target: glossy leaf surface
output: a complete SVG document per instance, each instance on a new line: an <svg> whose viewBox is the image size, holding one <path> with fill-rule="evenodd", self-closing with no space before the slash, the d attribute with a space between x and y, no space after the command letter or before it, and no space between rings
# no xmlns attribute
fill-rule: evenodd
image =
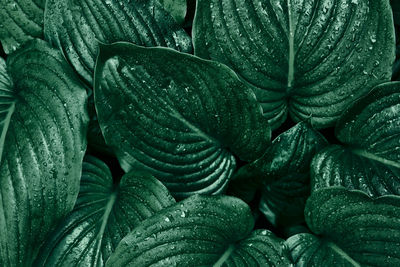
<svg viewBox="0 0 400 267"><path fill-rule="evenodd" d="M15 109L11 117L4 144L2 161L0 167L0 266L30 266L40 246L44 241L48 233L55 228L56 224L73 208L79 189L82 160L86 147L86 130L88 118L86 111L86 92L70 67L59 52L49 47L44 41L34 40L26 44L22 49L8 57L7 70L12 82L12 92L15 102Z"/></svg>
<svg viewBox="0 0 400 267"><path fill-rule="evenodd" d="M43 27L45 0L15 0L11 1L5 0L0 0L0 40L6 55L14 51L22 44L34 38L43 38Z"/></svg>
<svg viewBox="0 0 400 267"><path fill-rule="evenodd" d="M198 0L193 30L195 54L201 57L219 61L231 67L245 80L253 85L258 100L263 106L264 114L271 122L273 129L277 128L285 119L288 112L294 121L301 121L310 117L313 125L317 128L332 127L340 115L351 102L367 93L373 86L385 81L389 81L391 76L391 68L395 55L394 45L395 41L392 14L389 0L275 0L271 1L257 0Z"/></svg>
<svg viewBox="0 0 400 267"><path fill-rule="evenodd" d="M400 195L400 83L393 82L379 85L366 96L362 98L347 110L342 115L335 130L337 138L344 143L345 147L332 146L318 154L313 161L313 185L314 189L330 186L340 185L353 189L360 189L372 196L378 196L388 194Z"/></svg>
<svg viewBox="0 0 400 267"><path fill-rule="evenodd" d="M145 46L164 46L187 52L191 51L191 42L190 38L164 9L159 0L151 0L147 1L137 0L85 0L81 1L49 0L47 4L47 10L45 16L45 36L48 41L62 50L68 60L85 81L92 84L94 66L99 46L98 42L109 43L120 41L126 41Z"/></svg>
<svg viewBox="0 0 400 267"><path fill-rule="evenodd" d="M122 240L115 252L105 266L221 266L246 266L246 261L251 266L262 266L266 263L270 264L269 259L273 262L288 263L287 252L283 246L283 241L277 238L271 233L265 230L255 232L248 237L253 227L254 222L249 208L245 203L238 199L226 196L202 196L196 195L163 210L154 216L146 220L137 228ZM242 239L238 245L234 243Z"/></svg>
<svg viewBox="0 0 400 267"><path fill-rule="evenodd" d="M158 211L175 203L175 201L164 186L152 176L144 173L137 173L133 172L123 175L119 185L114 185L110 170L103 162L88 155L84 160L80 191L75 208L50 236L42 249L34 266L103 266L122 238L130 232L145 219L152 216Z"/></svg>
<svg viewBox="0 0 400 267"><path fill-rule="evenodd" d="M107 144L113 148L124 170L144 169L149 171L169 188L175 196L183 197L196 193L216 194L223 191L235 166L233 153L243 160L254 160L264 152L269 143L270 130L252 91L242 83L232 71L222 64L210 61L206 61L190 55L163 48L144 48L126 43L118 43L110 46L102 46L96 69L95 103L100 125Z"/></svg>
<svg viewBox="0 0 400 267"><path fill-rule="evenodd" d="M362 266L396 266L400 264L400 197L391 195L372 199L364 193L360 191L349 191L343 188L327 188L319 190L313 193L307 202L305 213L307 224L313 233L323 237L337 245L342 250Z"/></svg>
<svg viewBox="0 0 400 267"><path fill-rule="evenodd" d="M286 242L291 252L292 259L294 264L298 267L315 266L331 266L352 267L356 266L359 267L360 265L356 262L335 244L318 237L311 234L298 234L289 238Z"/></svg>

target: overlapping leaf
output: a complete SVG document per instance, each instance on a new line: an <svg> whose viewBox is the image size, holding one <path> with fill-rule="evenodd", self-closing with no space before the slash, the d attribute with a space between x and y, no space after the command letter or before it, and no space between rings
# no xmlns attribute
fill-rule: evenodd
<svg viewBox="0 0 400 267"><path fill-rule="evenodd" d="M100 52L95 75L95 103L100 125L106 141L114 150L124 170L143 169L150 171L155 177L159 179L178 197L184 197L194 193L218 194L224 189L235 166L235 160L231 151L243 160L253 160L261 156L269 144L270 130L252 91L242 83L232 71L222 64L203 60L193 56L177 52L171 49L159 48L143 48L129 43L119 43L109 46L102 46Z"/></svg>
<svg viewBox="0 0 400 267"><path fill-rule="evenodd" d="M400 194L400 83L394 82L383 84L378 86L366 96L358 101L345 112L340 119L336 128L336 137L346 145L344 146L330 146L317 155L312 164L313 178L313 189L339 185L352 189L360 189L372 196L378 196L388 194Z"/></svg>
<svg viewBox="0 0 400 267"><path fill-rule="evenodd" d="M400 197L391 195L372 199L364 193L360 191L349 191L343 188L332 187L322 189L314 192L308 200L305 212L306 221L312 232L324 238L325 241L333 242L335 244L329 246L344 257L344 255L339 251L343 251L362 266L398 266L400 262ZM313 241L303 256L308 261L312 262L318 260L326 250L315 251L314 257L310 253L316 241Z"/></svg>
<svg viewBox="0 0 400 267"><path fill-rule="evenodd" d="M108 261L106 266L217 266L276 266L277 262L285 266L290 265L285 247L282 241L266 230L259 230L250 235L254 222L249 207L243 202L236 198L225 196L203 196L195 195L160 212L146 220L138 227L124 238ZM239 240L240 244L235 245Z"/></svg>
<svg viewBox="0 0 400 267"><path fill-rule="evenodd" d="M111 173L107 166L101 161L95 158L87 156L83 165L83 171L80 191L75 208L50 236L42 249L36 261L34 266L103 266L122 238L130 232L142 221L162 209L175 203L168 190L157 180L149 174L131 172L123 176L119 185L114 185Z"/></svg>
<svg viewBox="0 0 400 267"><path fill-rule="evenodd" d="M391 65L394 60L394 32L392 14L388 0L275 0L271 1L255 0L198 0L193 30L195 54L201 57L214 59L226 64L236 71L243 79L255 86L254 90L267 118L271 120L272 128L277 128L285 119L288 112L296 122L310 117L314 126L318 128L332 126L349 103L367 93L373 86L385 81L389 81L391 76Z"/></svg>
<svg viewBox="0 0 400 267"><path fill-rule="evenodd" d="M81 1L49 0L46 6L47 10L45 16L45 38L63 51L66 57L79 74L88 82L92 83L94 66L98 49L98 41L105 43L111 43L119 41L127 41L146 46L165 46L187 52L191 51L191 42L189 37L165 10L159 0L144 1L140 0L85 0Z"/></svg>
<svg viewBox="0 0 400 267"><path fill-rule="evenodd" d="M88 120L86 110L86 92L72 70L58 51L49 48L44 41L35 40L29 42L21 49L8 57L7 70L13 84L10 89L15 103L15 108L10 120L8 130L5 136L2 159L0 167L0 266L30 266L39 248L46 236L67 213L73 208L79 189L82 160L86 147L86 129ZM1 73L2 78L7 74Z"/></svg>
<svg viewBox="0 0 400 267"><path fill-rule="evenodd" d="M241 174L234 185L239 188L235 191L240 192L242 188L247 188L250 192L262 188L262 198L260 202L260 209L272 224L277 225L281 225L294 224L303 220L303 215L305 202L309 195L310 191L310 162L315 154L328 144L323 136L312 128L307 122L301 122L277 137L266 151L263 157L241 169ZM248 188L249 183L254 188ZM247 174L243 172L247 169Z"/></svg>
<svg viewBox="0 0 400 267"><path fill-rule="evenodd" d="M360 265L356 262L335 244L318 237L311 234L306 233L304 234L298 234L291 237L285 242L289 247L291 251L291 255L295 266L339 266L344 267L348 266L351 267Z"/></svg>
<svg viewBox="0 0 400 267"><path fill-rule="evenodd" d="M22 44L29 40L37 37L40 38L43 36L43 22L44 16L45 0L15 0L11 1L7 0L0 0L0 40L6 55L17 49Z"/></svg>

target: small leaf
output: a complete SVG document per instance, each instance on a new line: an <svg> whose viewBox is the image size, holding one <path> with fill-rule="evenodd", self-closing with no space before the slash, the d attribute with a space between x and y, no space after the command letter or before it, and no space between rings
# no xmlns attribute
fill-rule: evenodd
<svg viewBox="0 0 400 267"><path fill-rule="evenodd" d="M61 54L48 46L46 42L38 40L34 40L29 42L16 52L10 55L7 60L7 70L12 82L12 92L15 102L15 110L11 117L5 138L2 161L0 167L0 266L31 266L40 246L44 242L47 235L68 212L72 210L79 190L79 184L83 156L86 149L86 131L88 119L86 108L86 92L71 68L65 61Z"/></svg>
<svg viewBox="0 0 400 267"><path fill-rule="evenodd" d="M184 22L187 11L187 0L159 0L166 10L167 11L168 11L178 24L182 24Z"/></svg>
<svg viewBox="0 0 400 267"><path fill-rule="evenodd" d="M307 203L305 212L307 224L312 232L337 245L341 250L345 251L348 255L362 266L400 266L400 197L391 195L372 199L364 193L360 191L349 191L343 188L331 187L313 192Z"/></svg>
<svg viewBox="0 0 400 267"><path fill-rule="evenodd" d="M392 11L388 0L342 0L338 1L324 0L275 0L271 1L257 0L198 0L192 35L194 40L195 54L203 58L212 59L226 64L239 74L241 78L254 86L254 91L263 108L265 116L270 120L273 129L279 128L289 112L294 121L301 121L310 118L313 125L317 128L325 128L333 125L347 106L356 99L364 95L375 85L390 80L392 67L395 56L394 44L395 40Z"/></svg>
<svg viewBox="0 0 400 267"><path fill-rule="evenodd" d="M313 235L311 234L305 233L303 234L298 234L291 237L286 241L286 243L291 251L291 256L296 267L307 266L337 266L348 267L361 266L356 262L335 244Z"/></svg>
<svg viewBox="0 0 400 267"><path fill-rule="evenodd" d="M346 147L331 146L317 155L312 164L313 182L313 190L328 186L344 186L351 189L360 189L372 196L379 196L387 194L400 194L400 82L384 83L376 87L366 96L362 98L344 112L339 121L335 130L337 138L344 143Z"/></svg>
<svg viewBox="0 0 400 267"><path fill-rule="evenodd" d="M242 266L240 262L256 263L247 266L273 266L279 263L288 263L287 252L283 245L283 240L278 239L271 233L265 230L256 231L248 237L253 227L254 222L249 208L245 203L238 199L226 196L205 196L195 195L160 212L145 221L122 240L108 261L106 266L210 266ZM239 240L240 244L235 245ZM269 265L264 265L267 261Z"/></svg>
<svg viewBox="0 0 400 267"><path fill-rule="evenodd" d="M2 7L0 9L0 40L6 55L17 49L22 44L34 38L43 38L43 24L45 4L46 0L20 0L6 1L4 0L0 2Z"/></svg>
<svg viewBox="0 0 400 267"><path fill-rule="evenodd" d="M52 234L43 247L36 261L34 266L103 266L116 247L120 240L135 228L143 220L153 215L158 211L175 203L165 187L157 180L149 174L131 172L123 176L119 185L115 187L109 168L101 161L88 155L84 160L80 192L74 209Z"/></svg>
<svg viewBox="0 0 400 267"><path fill-rule="evenodd" d="M87 83L92 84L94 66L99 46L98 41L105 43L111 43L119 41L127 41L146 46L165 46L186 52L191 52L191 42L190 38L164 9L159 0L150 0L146 1L138 0L84 0L80 1L48 0L46 5L45 24L45 37L49 42L63 51L67 59Z"/></svg>
<svg viewBox="0 0 400 267"><path fill-rule="evenodd" d="M301 122L277 137L267 149L264 155L259 159L245 167L246 173L242 168L241 183L236 182L236 187L243 188L247 188L249 183L254 186L253 190L262 189L262 198L260 202L260 209L270 222L274 225L286 225L295 224L303 221L303 217L305 202L310 193L309 165L314 155L320 150L328 144L324 137L305 122ZM240 192L240 188L235 190ZM247 191L252 192L251 188Z"/></svg>
<svg viewBox="0 0 400 267"><path fill-rule="evenodd" d="M252 91L237 79L236 75L225 66L215 62L207 61L169 49L161 48L145 48L127 43L118 43L101 47L95 74L95 103L100 125L107 144L113 148L124 170L145 169L159 179L178 197L185 197L194 193L217 194L223 191L235 166L233 153L243 160L253 160L261 156L269 144L270 130Z"/></svg>

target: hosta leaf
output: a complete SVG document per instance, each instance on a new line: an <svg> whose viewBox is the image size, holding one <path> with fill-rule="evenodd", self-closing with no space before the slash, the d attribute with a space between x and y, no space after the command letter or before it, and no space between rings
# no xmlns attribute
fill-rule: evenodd
<svg viewBox="0 0 400 267"><path fill-rule="evenodd" d="M323 240L323 239L308 233L294 235L289 238L286 242L291 252L291 256L295 265L299 267L304 266L339 266L343 267L348 266L350 267L355 266L361 266L356 262L342 250L338 246L331 242Z"/></svg>
<svg viewBox="0 0 400 267"><path fill-rule="evenodd" d="M83 171L80 191L75 208L50 236L42 249L34 266L104 266L106 261L114 251L120 240L130 232L143 220L151 216L160 210L175 203L168 190L157 180L149 174L131 172L123 176L119 185L115 186L109 168L101 161L95 158L87 156L83 165Z"/></svg>
<svg viewBox="0 0 400 267"><path fill-rule="evenodd" d="M8 57L7 70L13 83L12 92L15 102L15 110L11 117L3 148L3 156L0 168L0 266L29 266L46 236L67 213L73 208L79 189L82 160L86 147L86 129L88 120L86 110L86 92L72 70L58 51L49 48L44 41L35 40L29 42L22 48Z"/></svg>
<svg viewBox="0 0 400 267"><path fill-rule="evenodd" d="M343 186L349 189L358 189L362 190L371 196L378 196L388 194L400 194L400 169L396 167L363 157L352 152L351 149L337 145L333 145L320 152L313 161L312 186L313 190L331 186Z"/></svg>
<svg viewBox="0 0 400 267"><path fill-rule="evenodd" d="M159 0L167 11L168 11L175 20L177 23L181 24L184 22L187 11L187 0Z"/></svg>
<svg viewBox="0 0 400 267"><path fill-rule="evenodd" d="M334 146L330 147L318 154L312 163L313 175L313 188L317 189L322 187L340 185L350 188L363 190L372 196L378 196L386 194L400 194L400 83L394 82L380 85L375 88L366 96L362 98L347 110L342 115L335 130L337 138L344 143L346 147Z"/></svg>
<svg viewBox="0 0 400 267"><path fill-rule="evenodd" d="M29 40L37 37L40 38L43 36L43 25L45 0L0 0L0 40L6 54L8 54L15 50L22 44Z"/></svg>
<svg viewBox="0 0 400 267"><path fill-rule="evenodd" d="M305 202L310 192L310 178L309 180L310 163L314 155L320 150L328 144L323 136L312 128L307 122L301 122L277 137L268 148L263 156L259 159L247 166L248 179L241 178L243 184L246 184L246 180L250 180L255 190L261 188L262 192L262 198L260 204L260 209L271 223L275 225L279 225L294 224L303 220L303 215ZM247 186L237 183L236 186L242 188ZM252 182L258 178L259 183Z"/></svg>
<svg viewBox="0 0 400 267"><path fill-rule="evenodd" d="M400 266L400 197L391 195L372 199L364 193L360 191L349 191L343 188L331 188L333 187L319 190L313 193L307 202L305 213L306 217L306 221L312 232L327 239L335 244L357 262L362 266Z"/></svg>
<svg viewBox="0 0 400 267"><path fill-rule="evenodd" d="M388 0L275 0L271 1L257 0L198 0L193 30L195 54L201 57L214 59L230 66L245 80L255 86L254 90L267 118L271 120L272 128L277 128L284 120L288 112L296 122L310 117L314 126L318 128L332 126L349 103L366 94L374 85L390 80L392 63L395 55L394 47L395 41L392 14Z"/></svg>
<svg viewBox="0 0 400 267"><path fill-rule="evenodd" d="M248 236L253 227L254 222L249 208L245 203L238 199L226 196L204 196L196 195L159 212L154 216L146 220L132 232L125 237L107 262L106 266L211 266L215 263L215 266L268 266L278 262L287 264L288 260L285 256L287 252L283 246L283 242L265 230L253 233L248 239L242 240ZM243 265L246 261L252 265ZM269 265L262 265L268 261ZM254 248L249 244L253 243ZM235 245L237 241L241 242Z"/></svg>
<svg viewBox="0 0 400 267"><path fill-rule="evenodd" d="M118 43L113 45L101 47L95 74L95 103L100 125L107 144L113 148L124 170L143 169L150 171L155 177L159 179L178 197L184 197L194 193L217 194L223 190L235 166L235 160L231 151L243 160L254 160L264 152L269 142L270 132L253 92L240 82L232 71L222 64L204 60L166 48L143 48L129 43Z"/></svg>
<svg viewBox="0 0 400 267"><path fill-rule="evenodd" d="M81 1L73 0L68 1L62 0L48 0L45 17L45 37L54 45L60 48L75 69L87 82L92 83L94 66L98 49L98 41L105 43L111 43L119 41L127 41L146 46L165 46L187 52L191 51L191 42L190 38L164 9L159 0L85 0Z"/></svg>

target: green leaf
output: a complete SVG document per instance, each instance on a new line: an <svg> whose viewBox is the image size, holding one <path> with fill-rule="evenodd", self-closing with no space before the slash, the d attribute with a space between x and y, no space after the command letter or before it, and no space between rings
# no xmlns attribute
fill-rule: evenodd
<svg viewBox="0 0 400 267"><path fill-rule="evenodd" d="M356 262L335 244L318 237L311 234L305 233L301 233L303 234L298 234L291 237L285 242L289 248L291 252L291 256L294 264L298 267L305 266L339 266L346 267L361 266Z"/></svg>
<svg viewBox="0 0 400 267"><path fill-rule="evenodd" d="M261 158L250 164L247 168L247 179L245 179L245 174L242 174L241 182L235 185L240 188L246 188L246 183L254 186L253 190L262 189L262 198L260 202L260 209L270 222L274 225L291 225L303 221L303 215L305 202L310 193L310 178L309 180L310 163L313 157L316 153L327 145L327 142L323 136L312 128L307 122L301 122L277 137ZM254 182L258 177L258 183Z"/></svg>
<svg viewBox="0 0 400 267"><path fill-rule="evenodd" d="M262 155L269 143L270 131L252 91L242 83L232 71L220 63L204 60L166 48L145 48L127 43L119 43L101 47L95 73L95 103L100 125L107 144L113 148L124 170L144 169L149 171L169 188L176 197L183 197L196 193L216 194L223 191L235 166L233 153L243 160L254 160Z"/></svg>
<svg viewBox="0 0 400 267"><path fill-rule="evenodd" d="M98 41L105 43L111 43L119 41L126 41L145 46L164 46L187 52L191 52L191 39L164 9L159 0L150 0L146 1L140 0L86 0L80 1L48 0L46 5L45 24L45 36L48 41L63 51L67 59L85 81L92 85L94 67L99 45Z"/></svg>
<svg viewBox="0 0 400 267"><path fill-rule="evenodd" d="M156 179L149 174L131 172L123 176L118 186L114 185L110 170L103 162L91 156L87 156L84 161L80 192L74 209L50 236L41 251L33 266L104 266L106 261L114 251L120 240L135 228L143 220L153 215L160 210L175 203L175 201L164 186Z"/></svg>
<svg viewBox="0 0 400 267"><path fill-rule="evenodd" d="M0 40L6 55L17 49L22 44L34 38L43 38L43 24L45 4L46 0L15 0L11 1L5 0L1 0L0 3L1 6L0 11Z"/></svg>
<svg viewBox="0 0 400 267"><path fill-rule="evenodd" d="M249 208L245 203L238 199L226 196L205 196L195 195L159 212L154 216L146 220L122 240L106 264L106 266L209 266L217 266L269 266L261 264L267 262L271 265L278 262L287 263L286 252L282 240L275 237L269 231L263 230L253 233L248 237L253 227L254 222ZM244 261L253 264L249 265L239 265ZM240 243L235 245L235 241Z"/></svg>
<svg viewBox="0 0 400 267"><path fill-rule="evenodd" d="M166 11L168 11L178 24L182 24L184 22L187 11L187 0L159 0L164 7Z"/></svg>
<svg viewBox="0 0 400 267"><path fill-rule="evenodd" d="M308 199L305 212L307 224L312 232L335 244L357 262L362 266L400 266L400 197L391 195L372 199L364 193L360 191L349 191L343 188L332 187L322 189L312 193L311 197Z"/></svg>
<svg viewBox="0 0 400 267"><path fill-rule="evenodd" d="M0 168L0 266L30 266L46 236L67 213L72 210L79 190L79 184L83 156L86 149L86 130L88 119L86 111L86 92L70 67L59 52L49 47L43 40L29 41L25 46L9 56L7 60L7 71L13 84L12 92L15 102L15 110L11 117L3 148L3 156Z"/></svg>
<svg viewBox="0 0 400 267"><path fill-rule="evenodd" d="M284 240L277 238L272 232L265 230L259 229L252 232L249 237L239 242L234 248L234 249L230 255L221 265L226 267L245 266L292 266L288 249L284 244ZM218 266L216 263L214 267Z"/></svg>
<svg viewBox="0 0 400 267"><path fill-rule="evenodd" d="M395 42L393 20L389 1L385 0L275 0L271 1L257 0L198 0L193 29L193 36L196 55L219 61L229 66L245 80L253 85L258 101L262 104L265 116L270 120L273 129L279 127L289 113L294 121L300 121L311 117L312 124L317 128L322 128L332 126L346 107L357 98L364 95L375 85L390 80L392 64L395 57Z"/></svg>
<svg viewBox="0 0 400 267"><path fill-rule="evenodd" d="M11 119L11 117L15 109L15 103L16 101L13 92L13 84L7 72L6 62L0 57L0 164L3 155L4 145L6 135Z"/></svg>
<svg viewBox="0 0 400 267"><path fill-rule="evenodd" d="M384 83L376 87L366 96L362 98L344 112L335 129L337 138L347 146L333 146L329 147L317 155L312 164L313 176L312 181L314 190L329 186L344 186L350 189L359 189L365 191L371 196L379 196L387 194L400 194L400 82Z"/></svg>

